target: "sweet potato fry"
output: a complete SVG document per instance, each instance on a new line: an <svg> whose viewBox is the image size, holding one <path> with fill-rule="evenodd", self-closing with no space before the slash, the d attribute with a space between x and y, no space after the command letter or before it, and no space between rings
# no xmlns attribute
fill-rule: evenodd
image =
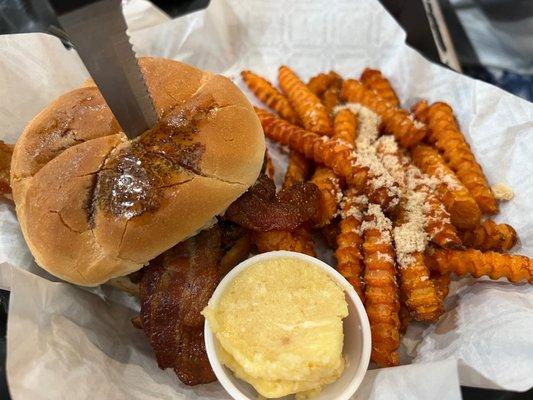
<svg viewBox="0 0 533 400"><path fill-rule="evenodd" d="M470 147L461 131L453 113L452 108L447 104L440 102L431 105L426 112L421 112L417 117L422 120L428 125L429 129L428 139L443 155L446 162L455 173L460 181L464 184L476 201L482 211L487 214L494 214L498 212L498 204L492 192L480 166L477 162L472 152Z"/></svg>
<svg viewBox="0 0 533 400"><path fill-rule="evenodd" d="M372 342L371 360L381 366L391 366L398 365L399 361L398 349L399 345L399 333L400 325L398 312L400 308L398 286L396 280L396 272L394 248L391 241L391 223L383 214L378 206L374 204L369 204L361 229L364 233L363 249L365 269L364 273L365 287L365 306L371 326Z"/></svg>
<svg viewBox="0 0 533 400"><path fill-rule="evenodd" d="M350 110L346 109L342 109L335 115L334 122L334 132L333 139L344 140L349 146L355 146L355 142L357 135L358 121L356 116Z"/></svg>
<svg viewBox="0 0 533 400"><path fill-rule="evenodd" d="M380 177L370 176L367 168L360 165L357 160L357 156L350 147L339 141L322 137L293 125L279 118L264 110L256 108L256 112L259 117L266 135L271 139L288 146L292 149L301 153L306 157L333 170L337 176L344 178L348 184L367 194L370 200L381 205L384 210L389 210L397 205L397 196L394 191L395 187L374 186L372 182Z"/></svg>
<svg viewBox="0 0 533 400"><path fill-rule="evenodd" d="M419 145L411 149L412 159L416 166L425 173L438 179L440 183L437 187L437 193L439 198L443 203L446 209L450 214L451 222L460 229L465 229L469 230L473 229L479 224L481 216L481 210L468 190L457 178L454 173L446 164L443 158L431 147L424 145Z"/></svg>
<svg viewBox="0 0 533 400"><path fill-rule="evenodd" d="M320 190L320 205L318 213L314 216L313 220L316 227L324 227L333 219L337 212L338 208L339 196L341 196L341 192L339 180L335 174L331 169L324 167L317 167L310 181L310 182L315 184Z"/></svg>
<svg viewBox="0 0 533 400"><path fill-rule="evenodd" d="M410 115L407 111L392 106L384 101L372 91L367 89L357 80L350 79L344 81L341 93L341 97L348 102L359 103L373 111L382 118L382 129L387 133L393 134L400 144L404 147L412 147L424 139L427 130L426 126L412 119Z"/></svg>
<svg viewBox="0 0 533 400"><path fill-rule="evenodd" d="M267 80L250 71L242 71L241 76L246 84L259 100L266 104L270 108L273 110L283 118L294 124L298 123L298 117L286 97L280 92Z"/></svg>
<svg viewBox="0 0 533 400"><path fill-rule="evenodd" d="M403 301L410 311L413 318L419 321L434 321L443 313L442 303L437 295L435 287L429 277L430 272L425 264L423 253L427 245L428 238L425 232L426 225L423 221L428 217L424 211L427 194L413 191L411 186L408 190L404 191L404 196L400 204L398 215L394 223L393 235L401 287L404 297Z"/></svg>
<svg viewBox="0 0 533 400"><path fill-rule="evenodd" d="M335 251L335 255L337 262L337 269L354 288L361 299L364 300L364 285L362 279L362 274L364 267L363 263L362 246L363 240L360 233L360 228L362 220L362 214L366 206L364 196L358 196L357 191L352 188L348 188L345 192L341 206L341 220L339 223L339 232L336 239L337 247Z"/></svg>
<svg viewBox="0 0 533 400"><path fill-rule="evenodd" d="M421 121L425 121L426 120L427 112L429 108L429 103L425 100L420 100L411 107L411 113L416 116L415 117Z"/></svg>
<svg viewBox="0 0 533 400"><path fill-rule="evenodd" d="M304 229L299 229L293 232L285 231L255 232L253 234L253 240L259 253L278 250L286 250L316 256L313 239L308 231Z"/></svg>
<svg viewBox="0 0 533 400"><path fill-rule="evenodd" d="M435 288L439 301L443 303L448 294L449 290L450 278L449 274L441 274L435 271L431 271L430 278ZM400 332L404 335L408 327L408 326L412 319L411 313L406 303L406 296L402 289L400 292L400 309L399 313L400 323Z"/></svg>
<svg viewBox="0 0 533 400"><path fill-rule="evenodd" d="M516 283L523 281L527 281L533 284L533 260L525 256L505 254L490 251L488 252L483 252L474 249L458 250L440 250L426 251L427 266L443 274L448 273L453 273L459 276L463 276L469 274L477 278L483 276L487 276L493 279L505 278L511 282Z"/></svg>
<svg viewBox="0 0 533 400"><path fill-rule="evenodd" d="M331 114L334 107L340 104L341 103L340 92L340 88L335 87L331 86L323 94L321 99L328 113Z"/></svg>
<svg viewBox="0 0 533 400"><path fill-rule="evenodd" d="M412 317L418 321L435 321L443 313L442 302L438 295L435 287L433 281L429 279L429 271L425 264L423 252L414 252L409 255L410 260L400 265L399 271L401 286L406 296L405 302L411 312Z"/></svg>
<svg viewBox="0 0 533 400"><path fill-rule="evenodd" d="M426 197L424 205L426 219L426 224L425 229L431 241L444 248L456 248L462 245L457 230L450 220L450 216L442 203L434 193L434 188L426 183L426 179L418 169L412 165L407 166L407 172L406 176L408 181L414 181L409 185L417 192L423 192Z"/></svg>
<svg viewBox="0 0 533 400"><path fill-rule="evenodd" d="M363 72L360 78L361 81L365 87L373 91L386 102L395 107L399 107L399 100L393 88L388 79L384 77L380 71L368 68L366 68Z"/></svg>
<svg viewBox="0 0 533 400"><path fill-rule="evenodd" d="M426 231L433 242L444 248L456 248L462 245L459 237L458 232L453 224L451 224L448 213L438 198L428 188L421 186L419 190L427 190L426 195L426 203L428 220L426 226Z"/></svg>
<svg viewBox="0 0 533 400"><path fill-rule="evenodd" d="M317 96L321 96L331 85L337 81L341 81L343 79L335 71L331 71L328 73L321 73L317 75L312 77L307 84L308 89L312 92Z"/></svg>
<svg viewBox="0 0 533 400"><path fill-rule="evenodd" d="M441 302L444 302L449 292L449 287L451 280L449 273L443 274L438 273L440 272L435 271L431 271L430 278L434 285L438 296Z"/></svg>
<svg viewBox="0 0 533 400"><path fill-rule="evenodd" d="M399 314L400 328L400 332L401 334L405 334L410 323L412 319L411 316L410 311L409 309L405 303L405 296L402 291L400 294L400 307Z"/></svg>
<svg viewBox="0 0 533 400"><path fill-rule="evenodd" d="M308 88L290 68L283 66L279 68L279 82L282 89L301 120L305 129L323 135L332 135L332 125L327 110L318 97L312 92Z"/></svg>
<svg viewBox="0 0 533 400"><path fill-rule="evenodd" d="M311 164L309 160L299 153L295 151L290 151L289 156L289 160L283 183L283 188L287 188L293 185L298 182L304 182L309 178L311 169Z"/></svg>
<svg viewBox="0 0 533 400"><path fill-rule="evenodd" d="M465 231L461 233L462 242L465 246L470 247L484 251L490 250L502 252L510 250L517 242L517 234L513 227L507 224L497 224L492 220L488 219L472 231Z"/></svg>

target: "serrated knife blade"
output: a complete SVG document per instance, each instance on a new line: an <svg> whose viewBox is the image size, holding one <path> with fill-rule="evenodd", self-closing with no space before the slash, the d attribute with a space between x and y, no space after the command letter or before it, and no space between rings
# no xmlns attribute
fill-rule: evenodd
<svg viewBox="0 0 533 400"><path fill-rule="evenodd" d="M157 121L157 114L155 110L126 31L127 27L121 7L121 0L79 1L81 0L61 1L56 0L51 2L58 14L59 21L113 113L127 136L131 139L155 125Z"/></svg>

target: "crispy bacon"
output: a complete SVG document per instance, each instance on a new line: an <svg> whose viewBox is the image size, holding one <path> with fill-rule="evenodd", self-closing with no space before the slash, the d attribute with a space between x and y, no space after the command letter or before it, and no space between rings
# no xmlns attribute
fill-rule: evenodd
<svg viewBox="0 0 533 400"><path fill-rule="evenodd" d="M204 343L204 318L200 313L207 303L219 281L218 267L221 257L221 242L219 228L215 226L181 243L154 259L145 269L140 284L141 314L140 315L142 328L147 336L155 353L158 364L161 369L172 368L183 383L193 385L211 382L216 379L208 360Z"/></svg>
<svg viewBox="0 0 533 400"><path fill-rule="evenodd" d="M274 182L265 175L261 175L256 183L245 193L229 206L225 214L225 219L232 221L250 230L263 232L275 230L284 231L292 231L299 228L311 219L316 213L319 207L319 189L312 183L298 183L289 188L283 189L277 195Z"/></svg>

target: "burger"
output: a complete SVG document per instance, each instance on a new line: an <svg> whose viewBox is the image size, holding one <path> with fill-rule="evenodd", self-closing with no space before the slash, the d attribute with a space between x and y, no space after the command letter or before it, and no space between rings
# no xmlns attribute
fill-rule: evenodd
<svg viewBox="0 0 533 400"><path fill-rule="evenodd" d="M319 193L315 185L303 182L277 194L273 180L261 173L266 154L265 139L259 119L247 98L228 78L198 69L180 62L159 58L140 58L139 64L159 119L156 125L131 141L127 138L94 83L90 81L80 88L60 96L32 119L16 143L11 159L10 178L12 197L23 234L37 264L50 273L72 284L90 286L110 283L139 297L140 313L131 323L144 331L153 349L160 369L172 368L185 384L193 385L216 380L206 355L203 333L204 318L201 313L223 275L250 253L250 231L293 230L307 222L318 209Z"/></svg>
<svg viewBox="0 0 533 400"><path fill-rule="evenodd" d="M11 161L11 184L17 215L26 241L38 265L59 278L78 285L95 286L139 270L155 257L214 223L214 219L255 182L261 170L265 151L265 141L261 126L252 106L245 96L228 78L203 71L177 61L158 58L141 58L139 64L160 120L157 125L134 140L128 140L95 85L91 83L60 96L31 120L16 144Z"/></svg>

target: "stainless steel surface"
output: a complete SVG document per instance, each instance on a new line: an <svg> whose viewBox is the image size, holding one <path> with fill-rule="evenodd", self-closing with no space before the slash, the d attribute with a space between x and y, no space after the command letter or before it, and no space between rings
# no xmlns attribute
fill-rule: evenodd
<svg viewBox="0 0 533 400"><path fill-rule="evenodd" d="M69 37L94 81L126 134L130 138L134 138L157 123L157 116L128 37L126 33L127 26L122 12L120 0L101 0L59 16L59 21Z"/></svg>

